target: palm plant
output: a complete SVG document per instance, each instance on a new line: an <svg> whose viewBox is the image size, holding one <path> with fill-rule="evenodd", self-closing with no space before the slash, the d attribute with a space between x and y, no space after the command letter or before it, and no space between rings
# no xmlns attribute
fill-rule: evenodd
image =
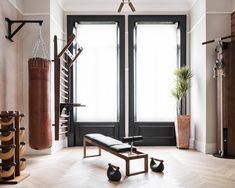
<svg viewBox="0 0 235 188"><path fill-rule="evenodd" d="M180 110L181 104L180 106L182 98L186 96L187 92L190 88L191 86L190 81L193 75L189 67L185 66L176 70L174 74L175 74L176 78L175 88L172 91L172 95L176 98L177 102L177 114L180 115L181 113L181 108Z"/></svg>

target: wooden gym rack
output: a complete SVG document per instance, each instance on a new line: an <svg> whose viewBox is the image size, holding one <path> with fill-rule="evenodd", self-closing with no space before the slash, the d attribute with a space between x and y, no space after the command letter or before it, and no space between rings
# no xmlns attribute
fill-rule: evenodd
<svg viewBox="0 0 235 188"><path fill-rule="evenodd" d="M84 49L77 44L76 43L75 38L76 38L74 34L72 34L69 38L67 43L60 53L58 53L58 40L56 34L54 37L54 74L55 104L55 125L54 123L55 129L55 140L59 140L61 134L67 136L68 130L69 132L70 119L70 115L72 108L76 107L80 107L85 106L78 103L71 103L70 94L70 80L71 82L70 73L70 69L75 61L82 51ZM74 46L78 46L74 55L70 52L74 50L73 48Z"/></svg>
<svg viewBox="0 0 235 188"><path fill-rule="evenodd" d="M25 141L24 143L25 128L20 126L21 119L22 119L24 115L19 113L18 111L2 111L0 115L0 143L1 141L0 149L1 149L0 153L0 157L1 161L0 166L1 170L0 171L0 184L16 184L23 180L29 176L29 174L23 173L20 172L25 169L26 165L26 160L23 156L25 152Z"/></svg>

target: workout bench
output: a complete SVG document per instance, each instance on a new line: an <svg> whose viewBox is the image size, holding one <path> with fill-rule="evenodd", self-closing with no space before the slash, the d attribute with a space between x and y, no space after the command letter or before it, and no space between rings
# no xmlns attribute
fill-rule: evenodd
<svg viewBox="0 0 235 188"><path fill-rule="evenodd" d="M84 158L92 157L101 156L101 149L102 149L121 158L125 160L126 166L126 176L130 176L148 172L148 154L143 153L132 147L134 141L139 141L141 138L141 136L123 138L123 142L101 134L88 134L86 135L85 135L83 140L84 154ZM130 161L136 159L144 159L144 170L138 172L130 173ZM87 156L86 151L86 147L88 143L90 144L98 147L98 154L94 155ZM131 145L123 143L124 142L129 142L133 143Z"/></svg>

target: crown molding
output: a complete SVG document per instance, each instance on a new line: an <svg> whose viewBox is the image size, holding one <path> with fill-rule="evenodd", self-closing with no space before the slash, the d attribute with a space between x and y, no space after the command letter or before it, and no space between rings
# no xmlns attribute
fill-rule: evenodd
<svg viewBox="0 0 235 188"><path fill-rule="evenodd" d="M161 11L189 11L192 6L192 4L197 0L144 0L146 1L140 0L134 0L133 3L138 12L141 11L156 11L154 12ZM61 4L64 10L64 11L68 12L73 11L84 11L82 12L91 11L116 11L119 5L121 0L115 0L109 1L111 0L97 0L95 4L91 2L93 1L91 0L58 0Z"/></svg>
<svg viewBox="0 0 235 188"><path fill-rule="evenodd" d="M139 0L136 0L134 4L137 9L139 8L140 11L175 11L179 10L182 11L189 11L194 5L198 0L185 0L180 3L180 1L176 2L169 0L165 1L159 0L147 0L150 2L146 4ZM105 10L101 7L97 6L97 4L90 4L89 1L79 0L55 0L63 11L68 11L66 12L73 11L86 11L90 10L94 11L116 11L116 5L118 6L119 1L114 1L107 5ZM7 0L22 14L24 14L24 12L21 4L23 4L23 0ZM103 0L100 2L104 1L105 3L105 0Z"/></svg>
<svg viewBox="0 0 235 188"><path fill-rule="evenodd" d="M23 4L20 8L16 2L17 0L8 0L8 1L17 11L23 15L23 11L21 7L23 6ZM19 3L22 4L22 3L23 2L18 0Z"/></svg>
<svg viewBox="0 0 235 188"><path fill-rule="evenodd" d="M62 0L57 0L57 2L60 8L64 11L65 11L64 8L64 2L66 1Z"/></svg>

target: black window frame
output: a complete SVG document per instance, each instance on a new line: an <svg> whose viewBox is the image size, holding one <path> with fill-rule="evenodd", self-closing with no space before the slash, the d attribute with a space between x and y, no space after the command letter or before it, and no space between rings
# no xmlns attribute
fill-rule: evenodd
<svg viewBox="0 0 235 188"><path fill-rule="evenodd" d="M119 27L119 42L120 48L119 52L120 54L119 58L120 64L119 69L119 97L120 95L119 102L119 108L120 113L119 120L118 124L119 124L117 136L115 136L115 138L120 139L125 135L125 16L123 15L68 15L67 18L67 30L68 38L72 33L73 35L73 29L75 25L75 23L80 22L117 22ZM75 136L75 128L77 124L78 126L78 122L74 122L74 112L72 108L72 112L70 114L70 129L68 137L68 145L71 146L78 145L82 145L81 141L80 140L78 144L76 144L77 142ZM73 69L71 69L70 72L70 99L73 104L73 102ZM98 127L107 125L108 126L109 126L109 122L95 122L95 123Z"/></svg>
<svg viewBox="0 0 235 188"><path fill-rule="evenodd" d="M175 145L175 141L174 122L169 123L161 122L141 122L139 123L135 122L135 118L134 93L135 95L134 86L135 81L134 74L134 67L135 59L134 54L135 56L134 49L134 37L135 33L134 32L135 24L138 22L145 22L166 23L170 22L171 23L178 23L178 27L180 30L180 49L178 49L178 51L180 55L180 62L178 62L178 66L182 67L186 65L186 26L187 16L185 15L129 15L128 18L128 30L129 42L128 40L129 60L129 135L135 135L137 131L134 130L136 130L134 126L137 124L138 126L142 126L144 124L150 127L155 125L161 127L170 127L172 130L171 140L166 142L160 141L157 144L149 141L147 145L171 145ZM186 102L186 98L181 104L182 108L181 108L185 113L186 111L187 104ZM147 144L139 144L141 145L145 145Z"/></svg>

